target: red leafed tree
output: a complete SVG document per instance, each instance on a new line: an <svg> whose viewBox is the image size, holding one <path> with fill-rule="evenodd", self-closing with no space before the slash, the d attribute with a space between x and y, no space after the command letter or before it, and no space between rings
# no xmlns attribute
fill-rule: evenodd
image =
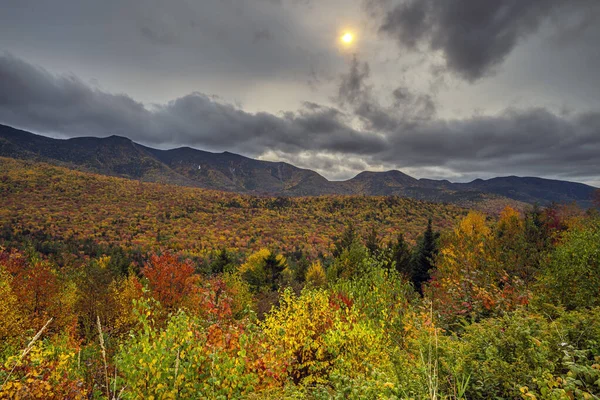
<svg viewBox="0 0 600 400"><path fill-rule="evenodd" d="M56 276L49 263L41 260L33 261L29 261L21 253L14 251L9 253L4 251L0 255L0 263L13 277L12 285L13 291L18 299L20 307L25 313L32 326L37 326L44 323L51 316L56 319L60 311L60 287Z"/></svg>
<svg viewBox="0 0 600 400"><path fill-rule="evenodd" d="M176 308L181 305L182 300L192 291L196 278L194 274L194 268L189 260L182 262L177 259L173 254L167 253L160 255L151 255L149 262L144 265L141 272L147 279L154 298L167 308Z"/></svg>

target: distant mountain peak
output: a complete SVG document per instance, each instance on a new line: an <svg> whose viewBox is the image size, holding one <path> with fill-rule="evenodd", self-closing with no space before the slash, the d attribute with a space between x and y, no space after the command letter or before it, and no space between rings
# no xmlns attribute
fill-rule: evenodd
<svg viewBox="0 0 600 400"><path fill-rule="evenodd" d="M365 171L346 181L330 181L314 171L300 168L282 161L264 161L250 158L227 151L216 153L183 147L167 150L155 149L138 144L126 137L115 135L102 138L82 137L65 140L55 139L0 125L0 156L41 161L97 173L172 184L252 194L295 196L328 195L334 194L391 195L441 202L451 202L459 204L470 204L491 198L515 200L519 202L547 204L553 202L576 202L584 207L591 206L591 198L595 188L585 184L539 178L510 176L487 179L476 179L468 183L452 183L447 180L417 179L397 170L377 172Z"/></svg>
<svg viewBox="0 0 600 400"><path fill-rule="evenodd" d="M106 138L106 139L115 140L121 140L131 142L132 140L126 137L114 134L107 137Z"/></svg>

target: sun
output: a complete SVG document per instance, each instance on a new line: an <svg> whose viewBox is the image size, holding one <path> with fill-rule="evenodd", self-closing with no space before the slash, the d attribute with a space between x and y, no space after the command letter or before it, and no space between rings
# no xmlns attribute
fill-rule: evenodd
<svg viewBox="0 0 600 400"><path fill-rule="evenodd" d="M346 44L351 44L354 40L354 35L350 32L345 32L341 37L341 41Z"/></svg>

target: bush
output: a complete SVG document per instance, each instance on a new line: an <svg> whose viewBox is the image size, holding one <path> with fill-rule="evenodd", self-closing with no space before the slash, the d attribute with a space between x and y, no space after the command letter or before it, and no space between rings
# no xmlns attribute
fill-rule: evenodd
<svg viewBox="0 0 600 400"><path fill-rule="evenodd" d="M548 302L563 306L570 310L585 307L600 306L600 223L596 221L583 228L576 228L566 233L562 241L552 253L550 263L544 268L540 282L537 289L538 302Z"/></svg>
<svg viewBox="0 0 600 400"><path fill-rule="evenodd" d="M123 387L123 398L208 398L221 399L242 397L260 387L261 381L260 368L257 358L248 351L256 341L243 332L242 327L235 324L211 323L189 316L183 312L179 312L171 317L163 330L153 326L152 315L149 306L142 303L138 316L142 330L120 346L117 358L117 364L119 375L115 384L118 388Z"/></svg>
<svg viewBox="0 0 600 400"><path fill-rule="evenodd" d="M287 366L287 373L293 384L306 385L326 384L331 373L344 371L352 377L367 376L375 366L383 368L390 363L387 354L385 340L380 333L366 322L359 319L358 313L347 298L332 295L329 291L304 289L298 297L289 288L282 293L279 307L270 311L263 324L264 331L272 346L281 348L283 360Z"/></svg>

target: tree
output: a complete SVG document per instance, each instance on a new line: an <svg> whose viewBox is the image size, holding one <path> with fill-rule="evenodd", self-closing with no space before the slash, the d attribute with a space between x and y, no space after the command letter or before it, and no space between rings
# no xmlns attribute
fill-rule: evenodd
<svg viewBox="0 0 600 400"><path fill-rule="evenodd" d="M353 224L349 223L346 228L341 237L334 245L335 247L333 252L333 256L337 258L344 252L342 251L349 249L356 240L356 235Z"/></svg>
<svg viewBox="0 0 600 400"><path fill-rule="evenodd" d="M320 287L326 285L326 276L325 271L322 265L318 260L309 267L306 273L306 281L307 285L314 287Z"/></svg>
<svg viewBox="0 0 600 400"><path fill-rule="evenodd" d="M268 287L268 290L276 290L281 276L287 265L287 260L282 255L278 255L268 249L263 248L249 256L244 264L240 265L239 272L240 276L249 284L254 292L258 292Z"/></svg>
<svg viewBox="0 0 600 400"><path fill-rule="evenodd" d="M535 274L535 261L530 260L530 253L528 250L528 244L525 238L525 228L524 221L518 211L507 205L501 213L494 233L493 244L494 258L510 276L517 276L527 282L533 282Z"/></svg>
<svg viewBox="0 0 600 400"><path fill-rule="evenodd" d="M480 212L472 211L462 220L454 230L444 235L441 241L439 254L436 258L436 267L434 278L429 286L436 289L426 294L431 296L434 308L448 328L456 327L462 330L461 319L467 316L473 320L499 315L513 310L528 301L528 293L522 279L513 274L523 271L519 267L521 260L512 254L518 248L521 222L517 213L511 209L506 209L502 213L495 231L486 220L486 215Z"/></svg>
<svg viewBox="0 0 600 400"><path fill-rule="evenodd" d="M360 242L354 242L348 249L344 249L342 253L338 256L328 268L326 273L328 282L334 282L340 279L350 279L361 274L364 270L365 265L369 257L366 249Z"/></svg>
<svg viewBox="0 0 600 400"><path fill-rule="evenodd" d="M161 255L152 255L149 261L142 269L142 275L147 279L154 298L167 308L175 309L180 305L182 301L192 290L195 283L194 274L194 268L189 260L182 262L178 260L175 256L169 253Z"/></svg>
<svg viewBox="0 0 600 400"><path fill-rule="evenodd" d="M307 258L303 255L295 262L294 269L294 277L297 281L301 283L305 281L307 272L311 264Z"/></svg>
<svg viewBox="0 0 600 400"><path fill-rule="evenodd" d="M380 241L375 226L372 226L372 227L366 239L366 247L370 255L373 256L377 254L379 252L380 248Z"/></svg>
<svg viewBox="0 0 600 400"><path fill-rule="evenodd" d="M12 288L12 293L16 296L20 310L23 314L24 324L28 327L42 326L49 317L62 317L69 308L61 306L61 288L56 272L53 267L48 261L40 259L38 255L32 249L28 259L18 251L6 252L0 252L0 266L12 276L10 284ZM60 323L67 323L61 319Z"/></svg>
<svg viewBox="0 0 600 400"><path fill-rule="evenodd" d="M413 255L412 270L412 281L417 291L422 295L422 284L429 281L431 277L430 272L434 267L433 260L438 251L437 239L438 234L433 232L431 219L430 217L426 230L420 239L415 252Z"/></svg>
<svg viewBox="0 0 600 400"><path fill-rule="evenodd" d="M0 325L0 341L2 344L0 347L0 351L4 350L4 344L11 344L11 340L19 337L22 333L22 317L19 311L19 299L12 292L11 287L12 277L0 264L0 321L3 321Z"/></svg>
<svg viewBox="0 0 600 400"><path fill-rule="evenodd" d="M594 307L600 305L600 223L595 221L583 228L577 228L568 232L561 243L553 251L550 262L543 267L542 276L540 280L541 286L537 293L549 302L561 304L570 310L585 307Z"/></svg>
<svg viewBox="0 0 600 400"><path fill-rule="evenodd" d="M264 260L264 267L268 281L271 285L271 290L276 290L281 277L282 273L286 267L285 259L277 256L274 252L270 252L268 256Z"/></svg>
<svg viewBox="0 0 600 400"><path fill-rule="evenodd" d="M75 305L79 319L79 327L85 337L90 338L95 336L97 332L97 318L100 317L104 325L113 323L118 316L109 287L115 278L109 267L110 259L107 255L86 263L81 268L81 273L77 278L76 283L78 291L77 301Z"/></svg>
<svg viewBox="0 0 600 400"><path fill-rule="evenodd" d="M408 244L404 239L404 235L400 233L397 238L395 242L390 242L388 246L391 253L390 257L390 261L395 263L395 268L400 274L409 279L411 279L413 273L411 260L412 254Z"/></svg>
<svg viewBox="0 0 600 400"><path fill-rule="evenodd" d="M525 237L527 241L534 250L538 252L544 251L548 247L549 241L549 236L546 225L544 221L544 213L536 202L531 209L525 212Z"/></svg>
<svg viewBox="0 0 600 400"><path fill-rule="evenodd" d="M223 273L224 272L231 267L234 261L227 249L223 247L218 253L216 258L214 259L210 265L211 272L215 274Z"/></svg>

